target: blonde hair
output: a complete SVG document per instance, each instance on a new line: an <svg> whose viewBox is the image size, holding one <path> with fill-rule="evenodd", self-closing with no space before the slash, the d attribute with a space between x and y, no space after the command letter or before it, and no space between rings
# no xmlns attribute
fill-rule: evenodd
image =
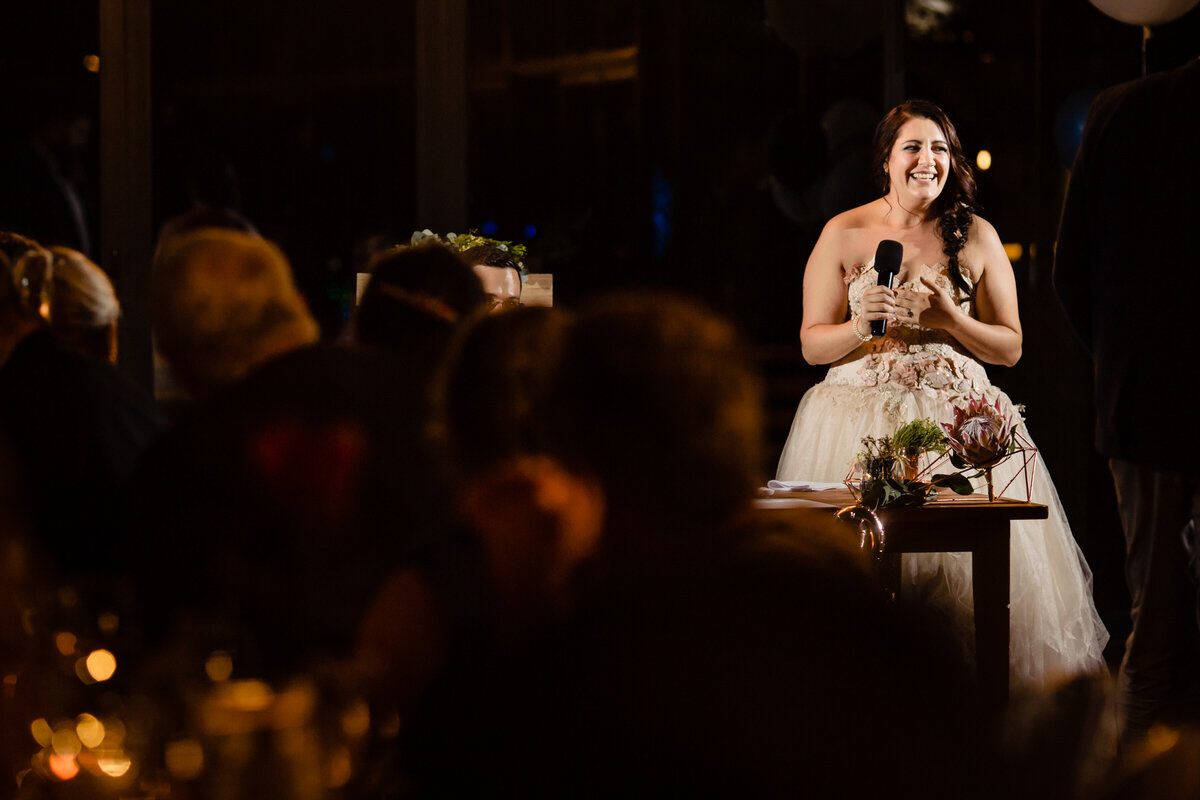
<svg viewBox="0 0 1200 800"><path fill-rule="evenodd" d="M204 392L235 381L254 367L276 355L318 339L318 328L295 284L286 258L277 246L261 238L236 231L209 228L172 238L156 257L152 279L151 322L157 346L179 379L195 393Z"/></svg>
<svg viewBox="0 0 1200 800"><path fill-rule="evenodd" d="M120 306L113 286L107 275L82 253L66 247L51 247L50 251L53 257L52 286L49 305L51 326L63 341L88 354L102 359L115 360L113 331L120 315Z"/></svg>

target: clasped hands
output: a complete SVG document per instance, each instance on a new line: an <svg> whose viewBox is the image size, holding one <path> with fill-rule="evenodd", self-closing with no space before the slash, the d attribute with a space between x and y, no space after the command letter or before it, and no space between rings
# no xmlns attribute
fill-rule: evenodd
<svg viewBox="0 0 1200 800"><path fill-rule="evenodd" d="M885 286L874 286L864 291L860 303L860 316L867 321L881 320L903 322L930 328L946 328L951 323L953 315L958 312L957 306L946 289L921 276L920 281L928 291L918 291L907 289L894 290Z"/></svg>

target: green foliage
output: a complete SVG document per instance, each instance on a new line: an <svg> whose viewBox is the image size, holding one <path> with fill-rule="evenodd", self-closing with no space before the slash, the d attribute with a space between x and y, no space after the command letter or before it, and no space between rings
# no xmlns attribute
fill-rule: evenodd
<svg viewBox="0 0 1200 800"><path fill-rule="evenodd" d="M461 251L482 245L492 246L511 254L515 260L523 265L527 250L525 245L480 236L473 231L463 234L447 234L447 238L455 248Z"/></svg>
<svg viewBox="0 0 1200 800"><path fill-rule="evenodd" d="M906 454L911 454L923 449L937 453L945 452L948 445L942 429L927 417L903 424L893 436L876 437L866 436L861 441L863 448L855 458L863 474L862 489L862 503L875 510L886 508L919 505L936 499L938 488L945 488L959 494L968 495L974 491L970 480L961 473L935 475L927 481L903 478L896 475L897 460Z"/></svg>
<svg viewBox="0 0 1200 800"><path fill-rule="evenodd" d="M937 453L944 453L948 446L947 439L942 428L931 420L927 418L917 418L899 427L892 438L893 446L897 452L909 452L922 449Z"/></svg>

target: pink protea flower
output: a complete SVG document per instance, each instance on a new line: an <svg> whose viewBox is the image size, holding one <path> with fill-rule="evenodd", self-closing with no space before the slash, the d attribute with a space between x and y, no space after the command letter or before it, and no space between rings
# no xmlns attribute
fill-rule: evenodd
<svg viewBox="0 0 1200 800"><path fill-rule="evenodd" d="M947 439L954 456L965 465L982 468L992 465L1009 452L1012 434L1012 419L1001 410L999 399L990 404L983 397L971 397L966 408L954 407L954 422L941 425L947 434Z"/></svg>

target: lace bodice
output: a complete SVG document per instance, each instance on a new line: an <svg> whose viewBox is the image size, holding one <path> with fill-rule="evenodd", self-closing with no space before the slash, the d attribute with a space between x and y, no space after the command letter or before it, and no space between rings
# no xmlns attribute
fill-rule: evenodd
<svg viewBox="0 0 1200 800"><path fill-rule="evenodd" d="M864 343L831 367L827 381L870 386L892 385L896 388L951 394L986 393L991 388L984 369L954 338L944 331L925 328L913 322L889 321L886 335ZM948 291L965 314L975 316L974 300L950 280L948 267L941 264L921 266L911 271L906 280L894 288L924 292L928 291L919 280L922 276ZM851 314L858 314L863 293L877 282L877 272L871 263L848 268L844 279L848 287L848 298ZM968 285L972 283L969 271L959 268Z"/></svg>

